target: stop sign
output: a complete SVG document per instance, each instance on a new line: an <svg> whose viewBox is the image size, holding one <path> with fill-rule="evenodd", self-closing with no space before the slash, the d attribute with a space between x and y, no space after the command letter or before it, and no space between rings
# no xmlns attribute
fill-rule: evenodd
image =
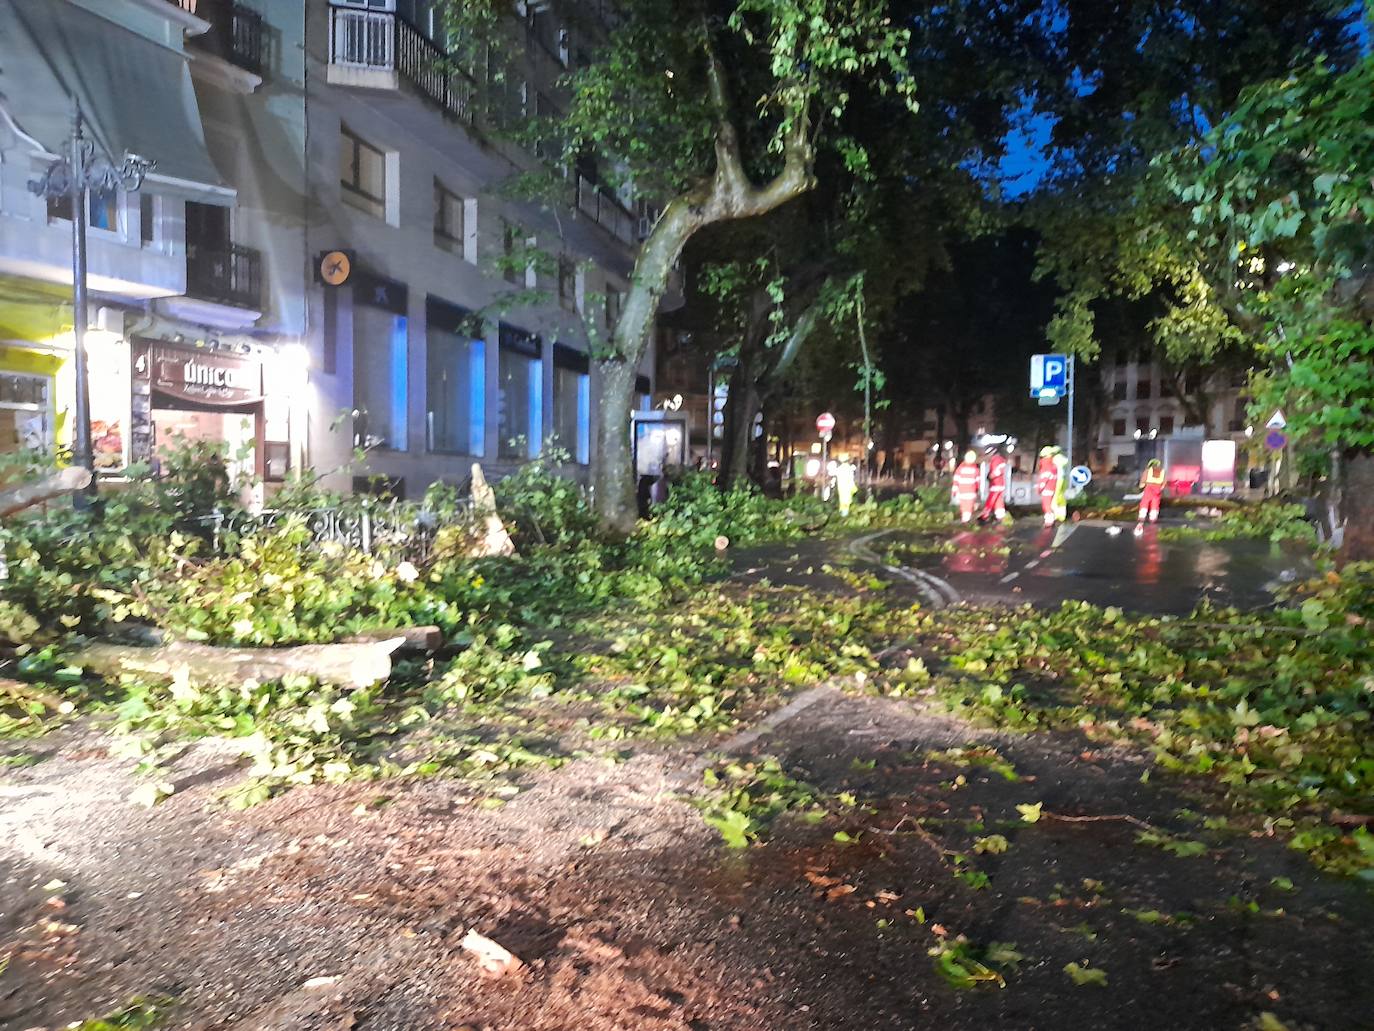
<svg viewBox="0 0 1374 1031"><path fill-rule="evenodd" d="M816 427L819 434L824 435L832 432L836 423L835 417L830 412L823 412L816 418Z"/></svg>

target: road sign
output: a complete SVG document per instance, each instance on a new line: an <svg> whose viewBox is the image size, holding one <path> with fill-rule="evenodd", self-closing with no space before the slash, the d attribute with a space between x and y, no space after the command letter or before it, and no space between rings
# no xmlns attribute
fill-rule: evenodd
<svg viewBox="0 0 1374 1031"><path fill-rule="evenodd" d="M1068 393L1069 361L1066 355L1033 355L1031 361L1030 384L1030 395L1037 398L1061 397Z"/></svg>
<svg viewBox="0 0 1374 1031"><path fill-rule="evenodd" d="M1288 439L1285 433L1280 429L1275 428L1270 430L1265 439L1265 445L1270 450L1276 451L1281 450L1287 445Z"/></svg>
<svg viewBox="0 0 1374 1031"><path fill-rule="evenodd" d="M1266 427L1273 430L1281 430L1286 428L1286 420L1281 410L1276 411L1269 421L1267 422Z"/></svg>
<svg viewBox="0 0 1374 1031"><path fill-rule="evenodd" d="M830 434L834 429L836 422L835 417L830 412L823 412L816 418L816 427L818 434L824 436Z"/></svg>
<svg viewBox="0 0 1374 1031"><path fill-rule="evenodd" d="M1070 484L1076 488L1082 489L1088 485L1092 479L1092 474L1090 469L1086 466L1075 466L1070 472L1069 477Z"/></svg>

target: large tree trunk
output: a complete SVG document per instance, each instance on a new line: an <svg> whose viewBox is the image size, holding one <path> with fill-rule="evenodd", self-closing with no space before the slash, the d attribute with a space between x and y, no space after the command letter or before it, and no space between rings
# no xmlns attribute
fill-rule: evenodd
<svg viewBox="0 0 1374 1031"><path fill-rule="evenodd" d="M727 71L719 61L708 25L703 35L710 103L718 120L714 142L715 166L712 178L671 201L639 252L619 323L614 328L611 343L595 360L601 385L597 448L592 471L593 503L604 524L627 533L633 530L637 516L630 430L635 375L648 349L660 303L678 258L689 239L705 225L759 216L814 188L814 150L811 143L810 94L803 91L786 106L790 129L782 144L783 166L767 184L756 186L745 169L741 142L733 121Z"/></svg>
<svg viewBox="0 0 1374 1031"><path fill-rule="evenodd" d="M1347 453L1342 491L1344 522L1344 533L1340 553L1342 563L1357 561L1374 561L1374 453L1362 450Z"/></svg>

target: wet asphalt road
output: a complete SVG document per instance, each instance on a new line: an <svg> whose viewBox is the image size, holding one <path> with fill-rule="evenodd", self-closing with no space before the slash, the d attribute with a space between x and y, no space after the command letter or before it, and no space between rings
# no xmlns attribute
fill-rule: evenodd
<svg viewBox="0 0 1374 1031"><path fill-rule="evenodd" d="M1202 600L1249 610L1273 604L1273 588L1282 581L1307 574L1311 562L1302 550L1259 540L1207 542L1198 535L1185 540L1160 540L1159 526L1148 526L1139 538L1132 533L1133 524L1086 521L1051 528L1023 520L1011 527L980 528L955 535L953 553L915 556L910 567L946 581L964 600L1054 605L1070 598L1150 614L1187 614ZM901 546L902 536L895 534L885 538L884 544Z"/></svg>

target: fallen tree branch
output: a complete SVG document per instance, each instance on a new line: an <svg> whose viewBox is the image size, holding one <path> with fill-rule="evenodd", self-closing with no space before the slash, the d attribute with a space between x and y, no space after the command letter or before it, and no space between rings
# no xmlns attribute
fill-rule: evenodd
<svg viewBox="0 0 1374 1031"><path fill-rule="evenodd" d="M72 664L109 678L124 675L149 676L164 680L184 679L191 684L235 687L251 679L261 682L292 676L306 676L325 683L353 689L369 688L391 676L391 655L406 642L399 636L380 641L310 645L282 648L230 648L177 640L157 647L130 646L106 642L90 644L74 653Z"/></svg>
<svg viewBox="0 0 1374 1031"><path fill-rule="evenodd" d="M89 470L74 466L68 467L37 481L0 491L0 517L10 516L27 508L64 495L82 490L90 484L92 475Z"/></svg>
<svg viewBox="0 0 1374 1031"><path fill-rule="evenodd" d="M18 701L37 703L54 712L61 713L71 712L74 707L71 702L25 683L5 678L0 678L0 694L6 695Z"/></svg>
<svg viewBox="0 0 1374 1031"><path fill-rule="evenodd" d="M1075 816L1053 813L1041 810L1040 819L1046 819L1069 823L1118 822L1125 822L1146 830L1158 832L1160 830L1147 822L1126 814L1084 815Z"/></svg>

